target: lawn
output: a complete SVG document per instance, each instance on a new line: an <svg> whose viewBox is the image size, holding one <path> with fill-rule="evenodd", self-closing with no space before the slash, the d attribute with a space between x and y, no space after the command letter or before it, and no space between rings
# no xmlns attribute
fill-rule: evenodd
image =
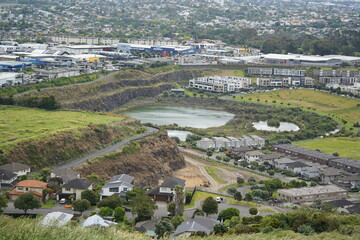
<svg viewBox="0 0 360 240"><path fill-rule="evenodd" d="M243 201L239 201L231 199L231 200L228 201L228 204L237 205L241 205L251 207L259 207L260 205L261 204L257 204L252 202Z"/></svg>
<svg viewBox="0 0 360 240"><path fill-rule="evenodd" d="M55 206L55 200L47 200L47 201L43 203L42 207L45 208L50 208Z"/></svg>
<svg viewBox="0 0 360 240"><path fill-rule="evenodd" d="M38 139L62 131L70 130L82 127L91 124L102 124L122 120L124 117L114 114L108 115L98 113L63 111L47 111L34 108L28 108L13 106L6 106L0 105L0 146L1 150L6 150L19 142L35 138Z"/></svg>
<svg viewBox="0 0 360 240"><path fill-rule="evenodd" d="M217 197L221 197L225 199L227 199L229 198L221 195L205 192L200 191L196 191L194 194L192 199L190 203L186 205L185 204L185 209L192 208L196 205L195 204L196 200L203 200L207 198L207 197L211 197L215 198Z"/></svg>
<svg viewBox="0 0 360 240"><path fill-rule="evenodd" d="M352 99L308 89L298 89L294 90L282 90L251 94L242 96L242 100L240 95L234 99L241 101L249 101L263 104L267 104L290 107L301 107L307 110L315 111L321 114L330 116L341 123L341 119L345 119L348 123L343 125L351 128L355 122L359 121L360 117L360 108L356 104L360 104L360 100ZM272 102L276 100L276 104Z"/></svg>
<svg viewBox="0 0 360 240"><path fill-rule="evenodd" d="M331 155L335 152L338 152L340 157L350 158L360 160L360 138L339 137L335 138L331 137L329 138L325 138L309 140L296 142L293 143L294 145L302 147L311 149L313 150L318 149L321 151Z"/></svg>
<svg viewBox="0 0 360 240"><path fill-rule="evenodd" d="M218 183L223 184L227 183L228 182L218 177L217 173L222 171L217 168L212 166L206 166L204 167L207 173Z"/></svg>

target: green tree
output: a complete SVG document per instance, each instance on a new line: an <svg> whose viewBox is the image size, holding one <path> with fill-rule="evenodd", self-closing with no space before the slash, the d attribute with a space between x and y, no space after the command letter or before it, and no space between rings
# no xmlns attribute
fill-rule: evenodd
<svg viewBox="0 0 360 240"><path fill-rule="evenodd" d="M157 234L157 238L160 239L160 238L164 238L170 234L173 230L174 228L169 219L166 218L162 218L155 226L155 233Z"/></svg>
<svg viewBox="0 0 360 240"><path fill-rule="evenodd" d="M250 202L248 201L253 201L253 195L251 193L247 193L245 196L244 200Z"/></svg>
<svg viewBox="0 0 360 240"><path fill-rule="evenodd" d="M175 212L176 206L175 202L170 202L169 204L168 202L167 209L168 213L169 213L173 216L177 215L176 214L176 210Z"/></svg>
<svg viewBox="0 0 360 240"><path fill-rule="evenodd" d="M0 195L0 216L3 212L3 208L6 208L7 206L8 201L5 195Z"/></svg>
<svg viewBox="0 0 360 240"><path fill-rule="evenodd" d="M237 177L237 182L238 184L242 184L246 182L245 181L242 177Z"/></svg>
<svg viewBox="0 0 360 240"><path fill-rule="evenodd" d="M256 179L252 177L251 176L248 180L248 184L251 185L257 184L256 183Z"/></svg>
<svg viewBox="0 0 360 240"><path fill-rule="evenodd" d="M109 207L113 209L118 208L116 207L121 207L123 205L123 201L118 194L114 194L101 200L97 205L97 207L101 208L102 207Z"/></svg>
<svg viewBox="0 0 360 240"><path fill-rule="evenodd" d="M223 224L216 224L213 229L213 233L215 233L217 235L221 235L227 232L227 227Z"/></svg>
<svg viewBox="0 0 360 240"><path fill-rule="evenodd" d="M126 194L125 199L126 197L126 201L130 202L136 195L136 194L140 193L145 194L146 192L146 190L145 189L137 188L136 187L134 188L130 191L127 191Z"/></svg>
<svg viewBox="0 0 360 240"><path fill-rule="evenodd" d="M121 222L125 220L125 215L126 213L124 208L122 207L117 207L116 209L115 207L114 213L114 217L116 222Z"/></svg>
<svg viewBox="0 0 360 240"><path fill-rule="evenodd" d="M235 216L239 216L240 214L239 210L235 208L229 208L222 210L219 214L217 220L222 221L229 220L233 217Z"/></svg>
<svg viewBox="0 0 360 240"><path fill-rule="evenodd" d="M252 215L257 215L258 213L258 212L257 208L252 207L252 208L249 209L249 213Z"/></svg>
<svg viewBox="0 0 360 240"><path fill-rule="evenodd" d="M80 200L75 200L72 204L74 211L77 211L81 213L81 214L88 209L89 209L90 205L90 202L88 200L84 199Z"/></svg>
<svg viewBox="0 0 360 240"><path fill-rule="evenodd" d="M196 216L204 216L205 214L203 210L201 209L197 209L199 208L195 209L194 214L193 212L192 218L194 218Z"/></svg>
<svg viewBox="0 0 360 240"><path fill-rule="evenodd" d="M185 220L183 216L177 215L178 216L174 216L171 220L171 222L175 230L184 220Z"/></svg>
<svg viewBox="0 0 360 240"><path fill-rule="evenodd" d="M96 193L93 191L88 189L84 191L81 194L81 199L85 199L89 201L92 204L94 204L98 202L98 197Z"/></svg>
<svg viewBox="0 0 360 240"><path fill-rule="evenodd" d="M206 215L207 216L209 215L218 213L218 204L215 199L212 198L214 197L209 197L205 199L202 205L202 209Z"/></svg>
<svg viewBox="0 0 360 240"><path fill-rule="evenodd" d="M101 207L98 213L98 215L103 216L112 216L113 214L113 209L108 207Z"/></svg>
<svg viewBox="0 0 360 240"><path fill-rule="evenodd" d="M211 157L213 154L214 153L210 150L207 150L206 153L208 157Z"/></svg>
<svg viewBox="0 0 360 240"><path fill-rule="evenodd" d="M41 206L41 201L36 197L34 193L30 192L28 192L19 196L14 202L14 206L15 208L23 210L25 213L26 214L29 209L33 209L40 208Z"/></svg>
<svg viewBox="0 0 360 240"><path fill-rule="evenodd" d="M157 205L152 200L145 192L138 192L133 198L130 203L132 213L137 215L137 217L136 221L142 221L151 219L154 213L154 210L157 209Z"/></svg>
<svg viewBox="0 0 360 240"><path fill-rule="evenodd" d="M234 195L234 199L238 201L241 201L242 200L242 196L241 192L237 191Z"/></svg>
<svg viewBox="0 0 360 240"><path fill-rule="evenodd" d="M179 215L183 213L184 197L184 189L180 186L175 186L175 195L174 199L175 203L175 215Z"/></svg>
<svg viewBox="0 0 360 240"><path fill-rule="evenodd" d="M40 172L41 176L42 176L43 180L44 181L46 182L52 171L50 168L42 168Z"/></svg>

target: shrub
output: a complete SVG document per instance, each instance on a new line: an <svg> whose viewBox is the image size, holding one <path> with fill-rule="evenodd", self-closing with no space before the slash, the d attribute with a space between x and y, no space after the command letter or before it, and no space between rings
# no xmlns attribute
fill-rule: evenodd
<svg viewBox="0 0 360 240"><path fill-rule="evenodd" d="M113 209L112 209L108 207L101 207L99 213L98 211L98 215L103 216L112 216L113 214Z"/></svg>
<svg viewBox="0 0 360 240"><path fill-rule="evenodd" d="M125 220L125 209L122 207L117 207L116 209L115 207L114 213L114 217L116 222L121 222Z"/></svg>

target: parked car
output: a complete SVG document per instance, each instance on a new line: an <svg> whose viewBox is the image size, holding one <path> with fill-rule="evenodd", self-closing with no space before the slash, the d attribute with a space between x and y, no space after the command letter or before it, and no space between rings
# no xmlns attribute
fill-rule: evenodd
<svg viewBox="0 0 360 240"><path fill-rule="evenodd" d="M224 200L223 199L222 197L216 197L215 201L216 200L219 204L220 203Z"/></svg>
<svg viewBox="0 0 360 240"><path fill-rule="evenodd" d="M122 207L124 208L126 212L130 212L131 210L131 208L124 206Z"/></svg>
<svg viewBox="0 0 360 240"><path fill-rule="evenodd" d="M63 199L60 199L59 203L61 204L65 204L66 203L66 199L65 198L61 198Z"/></svg>

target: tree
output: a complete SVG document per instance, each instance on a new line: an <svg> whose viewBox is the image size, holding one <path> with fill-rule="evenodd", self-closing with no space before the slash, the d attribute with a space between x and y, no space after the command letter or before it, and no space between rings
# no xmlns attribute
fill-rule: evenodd
<svg viewBox="0 0 360 240"><path fill-rule="evenodd" d="M244 200L250 202L248 201L253 201L253 195L251 193L247 193L245 196Z"/></svg>
<svg viewBox="0 0 360 240"><path fill-rule="evenodd" d="M7 203L8 203L7 199L5 195L0 195L0 215L1 215L3 211L2 209L7 207Z"/></svg>
<svg viewBox="0 0 360 240"><path fill-rule="evenodd" d="M163 238L170 234L173 230L174 228L169 219L165 218L162 218L155 226L155 232L157 235L157 237L158 239Z"/></svg>
<svg viewBox="0 0 360 240"><path fill-rule="evenodd" d="M193 214L192 217L193 218L196 216L204 216L205 214L203 210L197 208L197 210L196 208Z"/></svg>
<svg viewBox="0 0 360 240"><path fill-rule="evenodd" d="M103 216L112 216L113 214L113 209L112 209L108 207L101 207L98 213L98 215Z"/></svg>
<svg viewBox="0 0 360 240"><path fill-rule="evenodd" d="M123 203L123 201L118 194L114 194L101 200L97 205L97 207L101 208L102 207L108 207L114 209L118 207L121 207Z"/></svg>
<svg viewBox="0 0 360 240"><path fill-rule="evenodd" d="M175 230L184 220L185 220L183 216L177 215L178 216L174 216L171 220L171 222Z"/></svg>
<svg viewBox="0 0 360 240"><path fill-rule="evenodd" d="M242 184L246 182L245 181L242 177L237 177L237 182L238 184Z"/></svg>
<svg viewBox="0 0 360 240"><path fill-rule="evenodd" d="M237 191L234 195L234 199L238 201L241 201L242 200L242 196L241 192Z"/></svg>
<svg viewBox="0 0 360 240"><path fill-rule="evenodd" d="M227 232L227 227L223 224L216 224L213 229L213 232L218 235L221 235Z"/></svg>
<svg viewBox="0 0 360 240"><path fill-rule="evenodd" d="M227 189L227 193L234 196L237 191L236 188L232 187L231 187Z"/></svg>
<svg viewBox="0 0 360 240"><path fill-rule="evenodd" d="M339 153L337 152L335 152L331 155L338 157L339 155Z"/></svg>
<svg viewBox="0 0 360 240"><path fill-rule="evenodd" d="M176 206L175 202L170 202L169 204L168 202L167 209L168 213L172 215L173 216L177 215L176 214L176 210L175 212Z"/></svg>
<svg viewBox="0 0 360 240"><path fill-rule="evenodd" d="M115 207L114 213L114 217L116 222L120 222L125 220L125 213L126 213L124 208L122 207L117 207L116 209Z"/></svg>
<svg viewBox="0 0 360 240"><path fill-rule="evenodd" d="M154 210L157 209L157 206L148 195L144 192L138 192L133 198L130 203L131 209L132 214L137 214L137 218L136 221L142 221L151 219L154 213Z"/></svg>
<svg viewBox="0 0 360 240"><path fill-rule="evenodd" d="M218 204L215 199L211 198L213 197L209 197L205 199L202 205L202 209L206 215L207 216L209 215L218 213Z"/></svg>
<svg viewBox="0 0 360 240"><path fill-rule="evenodd" d="M98 197L96 193L93 191L88 189L84 191L81 194L81 199L85 199L89 201L92 204L96 204L94 203L98 202Z"/></svg>
<svg viewBox="0 0 360 240"><path fill-rule="evenodd" d="M80 200L76 200L72 203L74 211L77 211L81 213L81 214L88 209L89 209L90 205L90 202L88 200L84 199Z"/></svg>
<svg viewBox="0 0 360 240"><path fill-rule="evenodd" d="M42 168L40 172L41 176L42 174L43 180L44 181L46 182L48 177L48 175L49 177L52 171L50 168Z"/></svg>
<svg viewBox="0 0 360 240"><path fill-rule="evenodd" d="M15 200L14 205L15 208L23 210L25 213L26 214L29 209L33 209L40 208L41 206L41 201L37 198L35 194L31 192L28 192L21 195Z"/></svg>
<svg viewBox="0 0 360 240"><path fill-rule="evenodd" d="M207 150L206 153L208 157L211 157L213 154L214 153L210 150Z"/></svg>
<svg viewBox="0 0 360 240"><path fill-rule="evenodd" d="M175 215L178 215L183 213L184 197L184 189L180 186L175 186L175 195L174 199L175 203Z"/></svg>
<svg viewBox="0 0 360 240"><path fill-rule="evenodd" d="M233 217L235 216L239 216L240 214L239 210L235 208L228 208L226 209L221 211L218 216L217 220L222 221L229 220Z"/></svg>
<svg viewBox="0 0 360 240"><path fill-rule="evenodd" d="M258 213L258 212L257 208L252 207L252 208L249 209L249 213L252 215L257 215Z"/></svg>
<svg viewBox="0 0 360 240"><path fill-rule="evenodd" d="M251 176L248 180L248 184L250 185L254 185L256 183L256 179L252 177Z"/></svg>

